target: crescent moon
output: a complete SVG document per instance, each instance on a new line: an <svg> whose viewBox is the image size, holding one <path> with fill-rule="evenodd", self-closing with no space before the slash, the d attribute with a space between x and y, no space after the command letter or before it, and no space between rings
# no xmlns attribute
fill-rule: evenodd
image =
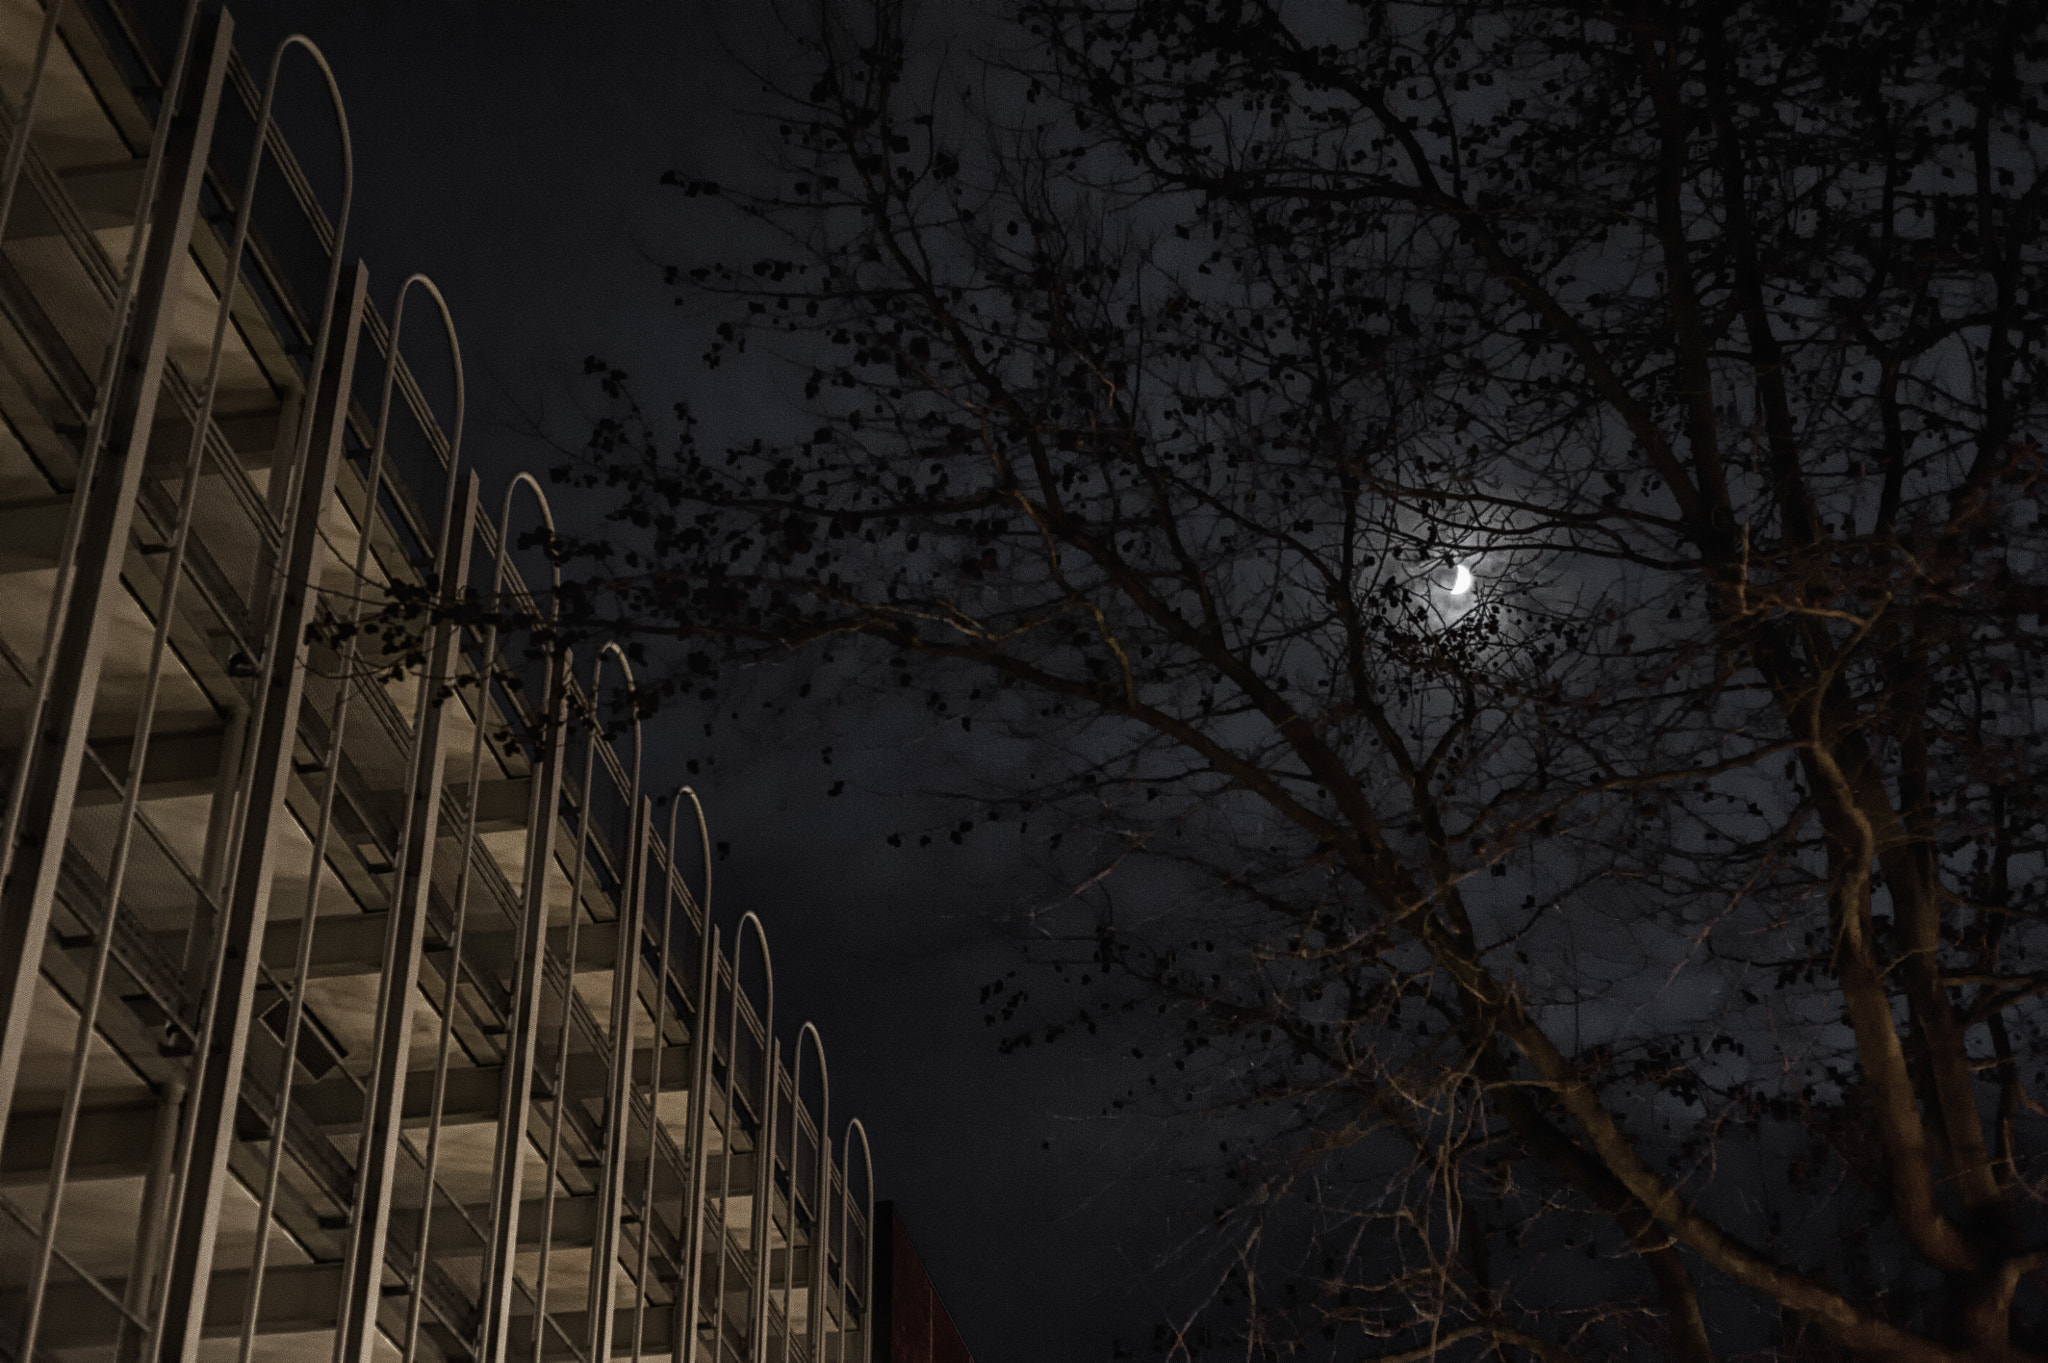
<svg viewBox="0 0 2048 1363"><path fill-rule="evenodd" d="M1467 565L1461 563L1456 565L1453 582L1448 590L1450 595L1463 595L1471 592L1474 582L1473 575Z"/></svg>

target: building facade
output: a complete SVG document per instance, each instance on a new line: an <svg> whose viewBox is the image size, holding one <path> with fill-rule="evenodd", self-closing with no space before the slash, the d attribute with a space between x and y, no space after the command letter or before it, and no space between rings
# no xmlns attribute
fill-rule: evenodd
<svg viewBox="0 0 2048 1363"><path fill-rule="evenodd" d="M872 1363L975 1363L969 1350L930 1279L903 1220L892 1202L874 1203L872 1220L875 1251L872 1283L873 1315Z"/></svg>
<svg viewBox="0 0 2048 1363"><path fill-rule="evenodd" d="M862 1128L833 1111L817 1029L779 1030L767 940L756 917L710 916L708 841L694 794L651 788L632 724L606 723L598 701L630 676L622 653L572 658L499 633L491 618L548 618L550 564L521 544L551 513L531 476L489 497L464 457L459 339L432 281L405 278L385 319L346 243L353 180L342 97L318 49L297 38L245 65L229 12L185 0L0 0L0 741L7 773L0 893L0 1356L68 1363L435 1360L541 1363L651 1356L691 1363L866 1363L874 1273L872 1172ZM475 601L474 626L377 633L387 606ZM312 105L331 121L284 136L275 110Z"/></svg>

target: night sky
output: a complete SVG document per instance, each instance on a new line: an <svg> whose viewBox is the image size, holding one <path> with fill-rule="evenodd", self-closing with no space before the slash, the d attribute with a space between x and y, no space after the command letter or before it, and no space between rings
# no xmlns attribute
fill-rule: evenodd
<svg viewBox="0 0 2048 1363"><path fill-rule="evenodd" d="M941 821L948 809L923 792L958 789L977 754L931 728L923 712L858 702L778 716L765 710L704 740L701 715L679 710L650 734L649 789L671 788L690 759L715 759L698 783L729 857L717 864L716 917L728 925L749 907L763 914L776 955L779 1034L814 1019L828 1043L835 1126L857 1113L873 1134L880 1196L895 1200L978 1363L1108 1358L1114 1336L1142 1355L1153 1323L1199 1288L1206 1272L1181 1214L1212 1204L1192 1148L1207 1139L1189 1128L1097 1113L1143 1073L1096 1041L1003 1056L983 1018L980 987L1012 970L1032 985L1014 916L1059 891L1016 838L893 852L885 835ZM556 458L532 427L575 439L583 357L594 352L629 371L651 407L691 399L715 436L799 419L772 384L727 368L712 387L697 360L704 322L675 307L659 266L735 250L734 224L659 183L664 171L744 176L753 132L738 111L762 103L757 70L784 61L764 5L578 4L273 0L236 9L241 53L259 75L276 38L301 30L329 55L348 103L358 175L351 249L369 263L377 304L386 311L406 272L424 271L444 290L459 326L471 392L466 450L485 471L545 467ZM285 126L295 146L310 141L302 116Z"/></svg>

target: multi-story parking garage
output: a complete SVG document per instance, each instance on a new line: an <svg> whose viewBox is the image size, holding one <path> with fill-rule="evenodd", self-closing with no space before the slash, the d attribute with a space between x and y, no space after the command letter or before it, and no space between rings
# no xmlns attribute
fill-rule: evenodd
<svg viewBox="0 0 2048 1363"><path fill-rule="evenodd" d="M548 563L519 545L550 513L531 478L487 499L464 459L456 332L429 281L405 280L384 319L346 242L352 181L343 104L318 50L297 39L245 66L227 13L183 0L0 0L0 736L8 771L0 939L0 1352L19 1361L488 1359L865 1360L870 1291L871 1173L862 1129L832 1111L817 1031L778 1028L766 937L752 915L713 927L696 800L645 781L634 729L599 713L627 673L618 653L572 659L496 631L492 617L548 618ZM395 601L418 603L425 626L400 638L355 628ZM448 383L419 382L400 355L447 354ZM285 138L272 110L311 104L329 117ZM467 626L428 605L468 596Z"/></svg>

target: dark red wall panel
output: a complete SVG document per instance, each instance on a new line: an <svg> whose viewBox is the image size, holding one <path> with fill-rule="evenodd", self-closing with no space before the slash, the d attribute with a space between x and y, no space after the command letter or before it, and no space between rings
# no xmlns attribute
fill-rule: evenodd
<svg viewBox="0 0 2048 1363"><path fill-rule="evenodd" d="M877 1343L874 1363L974 1363L971 1356L933 1286L893 1204L884 1202L876 1205L876 1241L883 1252L877 1256L875 1282Z"/></svg>

